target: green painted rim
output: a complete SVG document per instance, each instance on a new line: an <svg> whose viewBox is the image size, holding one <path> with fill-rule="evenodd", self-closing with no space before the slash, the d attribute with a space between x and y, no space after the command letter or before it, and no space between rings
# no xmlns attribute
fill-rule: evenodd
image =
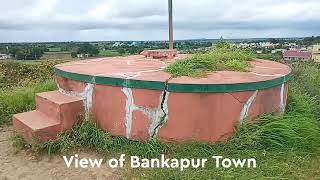
<svg viewBox="0 0 320 180"><path fill-rule="evenodd" d="M83 82L96 84L103 85L107 85L111 86L133 88L141 89L160 90L164 90L166 89L170 92L185 92L196 93L219 92L228 92L251 91L265 89L281 85L289 81L292 77L291 73L283 77L265 81L245 83L229 84L182 84L170 83L155 81L149 81L126 79L98 76L85 75L76 73L67 72L62 70L55 67L54 70L56 75L69 79Z"/></svg>
<svg viewBox="0 0 320 180"><path fill-rule="evenodd" d="M286 76L270 80L248 83L227 84L180 84L170 83L168 86L168 91L171 92L192 92L196 93L213 92L233 92L248 91L252 91L271 88L277 86L281 85L287 82L292 78L291 74L286 75Z"/></svg>
<svg viewBox="0 0 320 180"><path fill-rule="evenodd" d="M55 67L54 70L56 75L59 76L69 79L83 82L96 84L103 85L107 85L119 87L135 88L140 89L162 90L165 90L166 86L166 82L152 81L145 81L139 80L125 79L108 77L100 76L85 75L76 73L67 72L62 70Z"/></svg>

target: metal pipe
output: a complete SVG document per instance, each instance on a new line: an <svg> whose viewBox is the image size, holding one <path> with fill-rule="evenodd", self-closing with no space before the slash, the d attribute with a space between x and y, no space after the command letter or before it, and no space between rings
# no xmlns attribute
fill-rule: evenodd
<svg viewBox="0 0 320 180"><path fill-rule="evenodd" d="M169 48L170 50L174 49L173 30L173 19L172 4L172 0L168 0L169 12Z"/></svg>

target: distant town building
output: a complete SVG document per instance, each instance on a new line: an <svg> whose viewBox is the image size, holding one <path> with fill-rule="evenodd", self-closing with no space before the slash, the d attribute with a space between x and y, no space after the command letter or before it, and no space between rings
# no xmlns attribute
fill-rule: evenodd
<svg viewBox="0 0 320 180"><path fill-rule="evenodd" d="M0 54L0 59L2 60L6 59L10 59L12 57L10 55L4 54Z"/></svg>
<svg viewBox="0 0 320 180"><path fill-rule="evenodd" d="M318 45L313 45L312 48L312 59L317 62L320 62L320 44Z"/></svg>
<svg viewBox="0 0 320 180"><path fill-rule="evenodd" d="M89 56L89 54L77 54L77 58L88 58Z"/></svg>
<svg viewBox="0 0 320 180"><path fill-rule="evenodd" d="M256 53L258 54L262 54L264 52L261 50L257 50Z"/></svg>
<svg viewBox="0 0 320 180"><path fill-rule="evenodd" d="M303 61L307 61L312 59L312 53L307 51L293 50L288 50L283 53L283 57L285 62Z"/></svg>
<svg viewBox="0 0 320 180"><path fill-rule="evenodd" d="M115 42L112 46L112 47L116 47L123 46L125 44L120 42Z"/></svg>
<svg viewBox="0 0 320 180"><path fill-rule="evenodd" d="M137 46L139 44L137 42L133 42L128 46Z"/></svg>

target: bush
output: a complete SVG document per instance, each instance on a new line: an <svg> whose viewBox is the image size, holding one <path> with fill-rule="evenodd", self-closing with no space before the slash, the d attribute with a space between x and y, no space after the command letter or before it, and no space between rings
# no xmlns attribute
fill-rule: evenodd
<svg viewBox="0 0 320 180"><path fill-rule="evenodd" d="M44 61L40 63L34 64L28 64L22 63L18 61L8 61L4 62L0 62L0 89L12 87L26 86L31 83L44 81L48 79L53 78L54 74L54 73L53 69L54 65L61 63L61 61Z"/></svg>
<svg viewBox="0 0 320 180"><path fill-rule="evenodd" d="M181 60L169 65L165 70L170 73L175 77L184 76L196 77L200 77L205 76L207 72L227 70L234 71L247 71L250 66L249 61L253 59L253 55L251 51L244 50L232 47L226 45L224 46L217 46L216 49L204 54L197 54L193 56L183 60Z"/></svg>
<svg viewBox="0 0 320 180"><path fill-rule="evenodd" d="M319 123L315 119L305 116L299 115L301 116L286 116L281 118L273 116L267 116L260 118L256 126L258 128L257 131L259 131L258 140L258 144L264 149L285 150L295 149L296 150L300 150L304 152L319 152L320 148L320 130Z"/></svg>
<svg viewBox="0 0 320 180"><path fill-rule="evenodd" d="M309 93L310 95L315 96L319 99L320 97L320 66L318 63L312 62L300 62L302 63L295 64L294 67L294 82L299 88L305 92Z"/></svg>
<svg viewBox="0 0 320 180"><path fill-rule="evenodd" d="M32 85L33 86L25 87L20 87L0 90L0 125L4 124L5 123L10 122L13 114L20 113L32 110L35 108L35 95L40 92L51 91L57 89L56 84L54 80L48 80L41 83L37 83Z"/></svg>

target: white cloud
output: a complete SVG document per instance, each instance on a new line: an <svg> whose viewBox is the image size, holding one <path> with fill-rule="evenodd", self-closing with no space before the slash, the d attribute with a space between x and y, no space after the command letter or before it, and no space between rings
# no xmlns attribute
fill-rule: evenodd
<svg viewBox="0 0 320 180"><path fill-rule="evenodd" d="M113 1L109 0L103 0L102 2L97 4L94 8L89 10L88 12L88 16L94 18L94 19L98 19L102 20L111 16L111 12L112 8L115 8Z"/></svg>
<svg viewBox="0 0 320 180"><path fill-rule="evenodd" d="M144 40L167 39L167 0L75 0L0 0L2 5L0 9L0 41L22 41L88 40ZM263 37L298 36L319 35L320 21L320 0L243 0L239 1L229 0L220 1L216 0L200 0L194 1L178 0L174 0L174 13L175 37L180 39L191 38L216 38L222 36L233 38L236 37Z"/></svg>
<svg viewBox="0 0 320 180"><path fill-rule="evenodd" d="M56 6L59 1L57 0L36 0L36 1L35 5L31 8L30 13L31 18L36 19L45 19L50 18L50 15L54 15Z"/></svg>

